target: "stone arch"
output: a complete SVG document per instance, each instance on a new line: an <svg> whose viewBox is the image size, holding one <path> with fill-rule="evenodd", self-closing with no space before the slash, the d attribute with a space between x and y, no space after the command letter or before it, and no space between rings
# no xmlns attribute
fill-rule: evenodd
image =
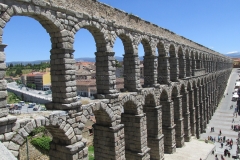
<svg viewBox="0 0 240 160"><path fill-rule="evenodd" d="M155 95L151 93L147 93L145 97L145 102L143 106L143 110L145 114L146 112L147 124L147 139L148 145L151 149L150 151L150 155L151 159L160 159L164 157L164 149L162 146L164 145L164 141L162 131L162 113L161 106L157 106L156 103Z"/></svg>
<svg viewBox="0 0 240 160"><path fill-rule="evenodd" d="M162 107L162 128L164 136L164 152L167 153L174 153L176 150L175 131L174 118L174 114L172 100L169 99L168 92L164 89L163 89L160 96L160 104Z"/></svg>
<svg viewBox="0 0 240 160"><path fill-rule="evenodd" d="M168 51L166 50L167 46L164 42L165 41L160 41L157 43L158 55L158 65L157 74L158 72L157 82L160 84L167 84L171 81L170 80L169 73L170 75L169 68L169 60Z"/></svg>
<svg viewBox="0 0 240 160"><path fill-rule="evenodd" d="M144 89L143 91L142 89L141 95L143 95L143 100L142 98L143 102L141 102L145 105L146 104L150 104L150 102L152 106L153 105L152 102L154 103L154 106L158 106L159 104L159 103L154 90L152 89ZM147 96L150 96L151 94L151 102L147 101L149 102L146 102L147 98Z"/></svg>
<svg viewBox="0 0 240 160"><path fill-rule="evenodd" d="M196 54L196 53L194 49L193 48L190 52L190 54L192 61L192 75L194 75L194 71L196 68L196 56L195 58Z"/></svg>
<svg viewBox="0 0 240 160"><path fill-rule="evenodd" d="M201 68L200 59L200 54L197 50L195 53L196 67L196 69L200 69Z"/></svg>
<svg viewBox="0 0 240 160"><path fill-rule="evenodd" d="M124 56L123 62L124 68L124 90L131 91L129 92L134 92L138 90L138 88L140 88L142 87L140 83L140 67L139 69L140 62L137 51L137 49L136 45L133 44L135 40L133 39L139 37L134 37L128 32L122 29L120 29L116 31L117 36L121 39L124 47L124 52L125 52L123 56Z"/></svg>
<svg viewBox="0 0 240 160"><path fill-rule="evenodd" d="M141 36L141 42L143 46L144 50L145 54L144 52L143 67L141 63L139 64L140 66L140 74L141 78L144 78L144 86L147 87L153 86L153 85L157 83L157 75L155 75L157 71L157 60L155 56L155 51L151 45L153 45L149 43L151 42L149 37L145 36Z"/></svg>
<svg viewBox="0 0 240 160"><path fill-rule="evenodd" d="M14 16L26 16L34 19L38 21L49 34L51 39L52 46L50 63L51 63L51 73L52 95L52 103L47 106L48 109L65 109L70 107L62 104L76 103L72 106L76 107L77 104L74 98L76 96L76 92L72 90L71 97L65 95L68 93L63 93L59 90L65 90L67 81L64 74L62 74L62 71L69 70L68 66L61 64L67 64L66 60L70 66L74 64L74 62L68 60L72 58L63 58L65 57L71 57L73 52L72 47L72 42L68 40L71 38L71 32L68 31L66 26L62 25L56 16L56 14L54 11L46 9L43 7L31 4L27 5L29 6L19 3L13 5L5 6L6 10L2 13L0 19L2 19L3 24L1 30L5 27L6 23ZM56 59L58 59L58 64L54 63ZM67 76L75 76L75 74L73 73ZM4 51L5 45L1 44ZM72 77L72 81L76 80ZM59 79L63 79L60 83ZM63 57L59 59L58 57ZM61 67L56 67L60 65ZM61 74L58 73L61 72Z"/></svg>
<svg viewBox="0 0 240 160"><path fill-rule="evenodd" d="M176 135L175 133L176 143L176 147L182 147L184 144L184 128L183 124L182 107L182 97L179 93L178 86L176 85L174 85L171 90L171 96L173 104L174 119L175 129Z"/></svg>
<svg viewBox="0 0 240 160"><path fill-rule="evenodd" d="M179 46L178 50L179 64L179 78L181 79L186 77L186 61L185 56L183 51L182 46Z"/></svg>
<svg viewBox="0 0 240 160"><path fill-rule="evenodd" d="M83 28L89 31L90 33L93 37L95 41L96 45L96 50L95 54L96 62L95 64L96 68L96 73L95 78L96 76L96 82L97 94L110 94L117 93L116 86L116 77L114 70L111 75L109 75L109 71L108 73L109 68L113 68L113 71L115 68L115 62L113 48L113 38L107 33L109 33L100 23L90 20L86 20L84 19L77 23L71 31L75 34L80 30ZM106 81L110 81L110 83L105 83ZM102 87L104 83L105 87Z"/></svg>
<svg viewBox="0 0 240 160"><path fill-rule="evenodd" d="M191 56L189 52L189 49L187 49L185 50L186 64L186 77L191 77L192 73L192 71L191 67L192 63Z"/></svg>
<svg viewBox="0 0 240 160"><path fill-rule="evenodd" d="M150 153L149 155L150 148L148 148L147 143L147 137L146 114L141 111L140 115L139 112L140 108L134 100L134 96L130 96L124 98L122 103L124 108L124 111L121 116L121 123L124 124L125 144L125 151L126 159L136 159L136 157L139 157L139 153L141 153L141 157L144 159L145 158L150 158ZM147 149L145 151L147 152L143 152L143 148ZM134 137L136 138L131 138ZM134 147L137 146L139 147Z"/></svg>
<svg viewBox="0 0 240 160"><path fill-rule="evenodd" d="M15 122L11 132L6 133L4 134L9 136L6 140L6 143L9 143L8 148L17 158L20 146L24 144L27 137L36 127L45 126L52 135L53 139L51 143L49 157L55 159L53 158L62 159L70 159L74 157L78 157L78 158L87 157L87 152L82 154L84 155L80 157L79 156L79 153L85 149L86 151L86 143L83 142L80 135L79 128L80 126L76 125L75 127L69 122L67 117L63 111L62 113L64 114L54 114L47 117L42 117L44 116L33 118L35 119L22 119ZM77 145L80 147L75 148L73 147Z"/></svg>
<svg viewBox="0 0 240 160"><path fill-rule="evenodd" d="M170 43L169 49L169 53L170 59L169 57L170 69L170 79L173 83L174 82L178 81L179 75L179 66L178 57L176 51L176 47L174 46L175 45Z"/></svg>
<svg viewBox="0 0 240 160"><path fill-rule="evenodd" d="M188 97L188 93L186 85L183 82L180 87L180 94L182 97L182 109L183 125L184 141L189 142L191 140L191 136L190 121L190 114L189 110Z"/></svg>
<svg viewBox="0 0 240 160"><path fill-rule="evenodd" d="M193 84L189 81L188 80L187 87L189 98L189 105L190 117L191 133L192 136L195 136L196 132L196 127L195 114L194 99L194 93L193 95L194 91L192 85Z"/></svg>
<svg viewBox="0 0 240 160"><path fill-rule="evenodd" d="M90 32L94 39L96 43L96 54L101 54L99 53L108 51L112 52L112 50L113 46L109 47L108 48L108 44L107 33L109 33L105 31L104 27L102 27L102 25L97 22L95 22L91 20L82 20L76 24L72 30L72 31L75 35L79 30L83 28L88 30Z"/></svg>
<svg viewBox="0 0 240 160"><path fill-rule="evenodd" d="M131 34L126 31L122 29L120 29L116 31L116 35L121 39L124 47L125 54L136 54L134 53L133 42L133 38Z"/></svg>
<svg viewBox="0 0 240 160"><path fill-rule="evenodd" d="M149 37L145 36L141 36L140 42L138 43L142 43L144 50L144 54L145 56L149 56L154 55L154 53L152 47L151 48Z"/></svg>
<svg viewBox="0 0 240 160"><path fill-rule="evenodd" d="M125 156L125 151L123 147L124 141L124 136L121 135L124 131L123 124L118 124L116 120L116 117L114 113L111 108L106 104L101 102L100 104L96 104L92 106L92 109L94 114L96 118L96 122L93 126L94 130L94 157L96 157L100 159L104 159L104 157L108 157L112 159L117 158L119 158ZM111 151L111 155L107 155L110 153ZM108 148L106 151L106 147Z"/></svg>

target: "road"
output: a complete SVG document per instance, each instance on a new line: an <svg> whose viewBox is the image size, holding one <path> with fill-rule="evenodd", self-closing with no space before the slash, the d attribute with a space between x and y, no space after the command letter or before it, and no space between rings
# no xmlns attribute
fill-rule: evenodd
<svg viewBox="0 0 240 160"><path fill-rule="evenodd" d="M52 98L52 94L46 95L45 96L45 91L37 90L29 89L28 87L28 91L26 87L23 87L20 89L16 82L10 82L12 83L7 83L7 87L12 89L17 90L23 93L33 95L36 97L41 97L39 98L50 100L51 102ZM42 94L39 94L40 93Z"/></svg>

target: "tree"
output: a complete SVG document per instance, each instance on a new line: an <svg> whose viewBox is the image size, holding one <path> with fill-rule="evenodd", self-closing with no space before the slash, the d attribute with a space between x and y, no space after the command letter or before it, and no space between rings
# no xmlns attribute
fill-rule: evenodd
<svg viewBox="0 0 240 160"><path fill-rule="evenodd" d="M19 68L17 68L15 74L20 76L21 74L22 76L22 70Z"/></svg>

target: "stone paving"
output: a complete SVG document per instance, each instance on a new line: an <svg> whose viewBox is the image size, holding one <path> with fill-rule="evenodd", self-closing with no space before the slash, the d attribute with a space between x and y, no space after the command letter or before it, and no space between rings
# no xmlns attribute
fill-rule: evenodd
<svg viewBox="0 0 240 160"><path fill-rule="evenodd" d="M181 148L177 148L175 153L173 154L164 154L165 160L198 160L201 158L204 160L215 147L214 145L210 143L206 143L203 141L201 141L193 137L192 137L190 142L185 142L185 146Z"/></svg>

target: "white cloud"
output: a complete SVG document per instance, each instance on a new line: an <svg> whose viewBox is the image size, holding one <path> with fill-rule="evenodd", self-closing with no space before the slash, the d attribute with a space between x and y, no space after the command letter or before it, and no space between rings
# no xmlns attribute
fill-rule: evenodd
<svg viewBox="0 0 240 160"><path fill-rule="evenodd" d="M229 54L239 53L239 51L232 51L230 52L226 53Z"/></svg>

